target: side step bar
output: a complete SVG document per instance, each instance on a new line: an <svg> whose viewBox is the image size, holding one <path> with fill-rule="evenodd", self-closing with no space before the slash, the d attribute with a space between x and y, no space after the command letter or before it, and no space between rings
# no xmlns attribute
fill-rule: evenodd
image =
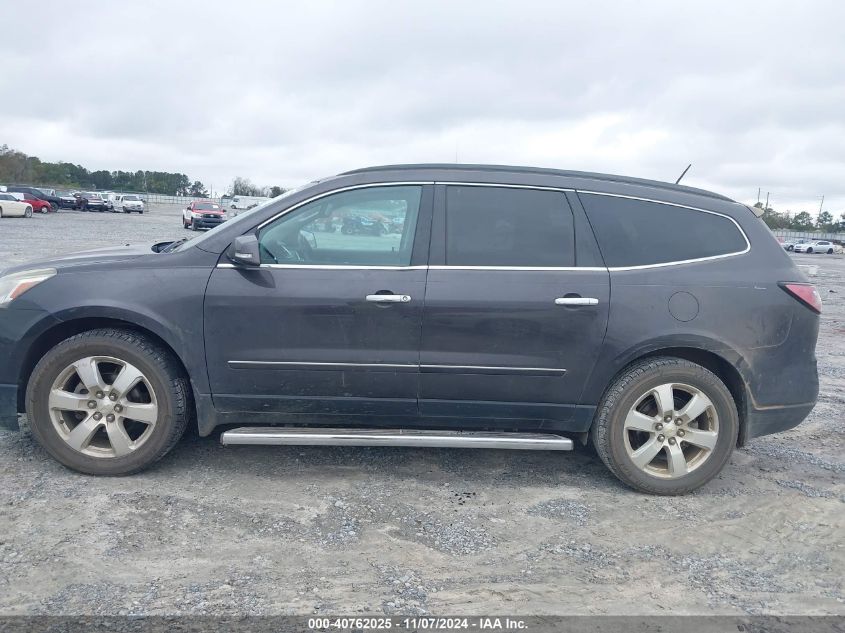
<svg viewBox="0 0 845 633"><path fill-rule="evenodd" d="M519 433L472 431L443 431L408 429L362 429L263 427L241 427L222 433L221 440L222 445L308 445L331 446L379 446L481 448L536 450L573 450L572 439L552 434L540 433Z"/></svg>

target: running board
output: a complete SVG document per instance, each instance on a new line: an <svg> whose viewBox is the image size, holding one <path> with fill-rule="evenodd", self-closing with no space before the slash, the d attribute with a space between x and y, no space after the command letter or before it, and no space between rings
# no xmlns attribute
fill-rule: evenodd
<svg viewBox="0 0 845 633"><path fill-rule="evenodd" d="M572 439L552 434L540 433L521 433L470 431L443 431L408 429L362 429L263 427L241 427L221 433L222 445L307 445L330 446L378 446L480 448L535 450L573 450Z"/></svg>

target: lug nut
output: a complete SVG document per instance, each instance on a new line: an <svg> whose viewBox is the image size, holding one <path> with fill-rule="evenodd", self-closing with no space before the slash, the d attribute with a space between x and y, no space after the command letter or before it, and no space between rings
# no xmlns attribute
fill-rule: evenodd
<svg viewBox="0 0 845 633"><path fill-rule="evenodd" d="M665 436L661 434L662 435L658 435L657 440L658 442L662 442L665 440Z"/></svg>
<svg viewBox="0 0 845 633"><path fill-rule="evenodd" d="M679 425L683 424L683 419L679 418L678 417L675 421L676 426L677 425Z"/></svg>
<svg viewBox="0 0 845 633"><path fill-rule="evenodd" d="M109 398L112 402L113 401L117 400L117 396L115 393L111 393L109 396Z"/></svg>
<svg viewBox="0 0 845 633"><path fill-rule="evenodd" d="M122 405L118 404L114 406L114 411L118 413L122 412L123 408Z"/></svg>
<svg viewBox="0 0 845 633"><path fill-rule="evenodd" d="M669 422L672 420L672 416L667 414L666 416L665 414L664 420L665 422Z"/></svg>
<svg viewBox="0 0 845 633"><path fill-rule="evenodd" d="M96 397L100 399L102 399L105 395L103 391L97 391L96 393Z"/></svg>
<svg viewBox="0 0 845 633"><path fill-rule="evenodd" d="M106 417L106 421L108 422L112 422L115 420L115 416L112 414L108 414Z"/></svg>
<svg viewBox="0 0 845 633"><path fill-rule="evenodd" d="M682 429L677 431L677 435L680 437L682 437L686 434L685 433Z"/></svg>
<svg viewBox="0 0 845 633"><path fill-rule="evenodd" d="M96 412L93 416L94 419L99 421L102 417L102 415L100 412Z"/></svg>
<svg viewBox="0 0 845 633"><path fill-rule="evenodd" d="M87 405L89 409L93 409L96 408L97 404L96 401L92 400L90 402L89 400Z"/></svg>
<svg viewBox="0 0 845 633"><path fill-rule="evenodd" d="M654 426L657 431L661 431L664 427L662 423L658 423Z"/></svg>
<svg viewBox="0 0 845 633"><path fill-rule="evenodd" d="M675 445L676 441L675 438L669 438L669 440L668 441L670 445Z"/></svg>

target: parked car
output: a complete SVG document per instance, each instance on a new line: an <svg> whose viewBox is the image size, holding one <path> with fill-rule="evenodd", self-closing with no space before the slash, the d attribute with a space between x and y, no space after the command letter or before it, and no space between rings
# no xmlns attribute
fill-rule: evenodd
<svg viewBox="0 0 845 633"><path fill-rule="evenodd" d="M526 168L442 164L359 169L294 190L199 237L145 246L125 246L13 266L0 279L0 421L13 428L25 409L32 434L60 463L85 473L113 475L137 472L169 452L192 420L203 437L224 424L223 444L307 444L480 447L569 450L577 443L592 442L600 458L619 479L640 491L676 495L699 487L722 471L736 445L797 426L813 408L819 391L815 351L822 300L753 209L716 194L684 186L618 176ZM312 232L309 228L339 210L361 214L372 208L403 209L403 233L395 239L361 240L356 236Z"/></svg>
<svg viewBox="0 0 845 633"><path fill-rule="evenodd" d="M103 212L109 210L109 202L102 198L99 193L91 192L80 192L76 194L77 204L76 208L82 211L96 211Z"/></svg>
<svg viewBox="0 0 845 633"><path fill-rule="evenodd" d="M786 240L781 243L782 247L787 251L794 251L794 247L798 244L803 243L809 240L799 239L793 239L791 240Z"/></svg>
<svg viewBox="0 0 845 633"><path fill-rule="evenodd" d="M823 240L813 240L811 241L803 242L794 245L794 252L799 253L822 253L833 254L835 250L835 246L831 241Z"/></svg>
<svg viewBox="0 0 845 633"><path fill-rule="evenodd" d="M54 194L36 187L25 185L7 185L6 188L7 192L23 193L30 194L33 198L46 201L50 204L51 210L55 211L60 208L60 198ZM39 210L34 207L34 210Z"/></svg>
<svg viewBox="0 0 845 633"><path fill-rule="evenodd" d="M10 193L0 192L0 218L9 217L32 217L33 210L32 205L27 202L20 200Z"/></svg>
<svg viewBox="0 0 845 633"><path fill-rule="evenodd" d="M32 207L33 211L46 214L53 210L51 205L48 201L38 198L30 193L24 192L13 191L8 193L23 202L24 202Z"/></svg>
<svg viewBox="0 0 845 633"><path fill-rule="evenodd" d="M349 235L355 234L362 235L370 235L379 236L386 232L386 228L382 222L374 220L369 217L358 215L348 216L343 218L343 223L341 227L341 233Z"/></svg>
<svg viewBox="0 0 845 633"><path fill-rule="evenodd" d="M189 228L192 230L198 230L204 228L212 228L222 223L226 220L226 215L224 210L218 203L208 200L192 201L182 213L182 223L184 228Z"/></svg>
<svg viewBox="0 0 845 633"><path fill-rule="evenodd" d="M136 212L140 214L144 214L145 206L143 200L138 195L132 194L117 194L114 204L116 208L118 208L125 213L129 213Z"/></svg>
<svg viewBox="0 0 845 633"><path fill-rule="evenodd" d="M270 200L272 198L259 196L238 196L236 195L231 198L230 208L234 210L247 210L253 208Z"/></svg>
<svg viewBox="0 0 845 633"><path fill-rule="evenodd" d="M76 208L77 204L77 199L74 192L68 191L58 191L57 195L59 199L59 208L67 208L71 209Z"/></svg>

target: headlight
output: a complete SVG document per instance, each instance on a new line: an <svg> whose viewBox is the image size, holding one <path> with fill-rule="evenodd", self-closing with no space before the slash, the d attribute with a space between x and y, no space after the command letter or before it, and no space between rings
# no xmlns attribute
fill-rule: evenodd
<svg viewBox="0 0 845 633"><path fill-rule="evenodd" d="M49 268L50 269L29 270L11 274L0 277L0 306L6 305L33 287L57 274L55 269Z"/></svg>
<svg viewBox="0 0 845 633"><path fill-rule="evenodd" d="M191 214L192 217L198 218L202 218L203 214L204 213L200 212L192 211Z"/></svg>

